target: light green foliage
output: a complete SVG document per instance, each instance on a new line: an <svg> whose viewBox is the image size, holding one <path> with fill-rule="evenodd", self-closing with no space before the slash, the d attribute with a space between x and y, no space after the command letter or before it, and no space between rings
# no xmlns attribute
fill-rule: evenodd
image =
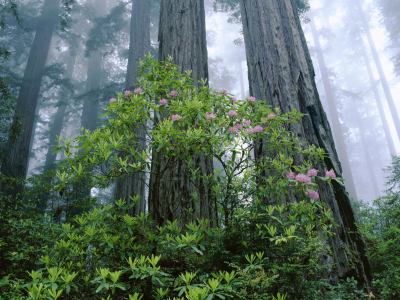
<svg viewBox="0 0 400 300"><path fill-rule="evenodd" d="M7 299L143 299L180 299L200 300L223 299L337 299L336 295L340 292L344 295L344 288L330 286L324 279L332 267L320 260L330 250L326 242L335 225L332 214L323 203L306 195L307 190L315 188L317 180L331 182L327 177L315 177L308 184L285 178L290 169L304 174L314 165L322 164L324 154L322 150L299 143L294 135L286 130L287 125L298 121L302 114L295 112L268 117L273 111L261 102L239 101L233 104L231 96L213 92L203 85L196 89L188 75L179 74L174 65L160 63L148 57L141 65L140 93L126 96L119 93L118 99L110 104L105 114L107 122L95 132L84 131L78 138L67 140L58 150L65 152L66 159L56 172L57 182L52 188L64 198L71 186L83 178L88 178L90 186L107 187L119 176L131 175L137 172L150 172L150 150L163 152L169 161L165 168L173 166L177 159L190 161L192 156L203 152L219 160L224 169L203 179L213 185L214 195L218 205L219 227L210 228L207 220L198 220L194 223L180 224L178 220L166 220L165 226L156 226L146 213L131 217L125 214L127 206L123 200L115 200L111 204L95 206L89 211L72 218L63 217L53 218L36 214L28 200L35 198L34 189L26 189L24 201L14 200L14 208L8 209L0 201L0 265L0 294ZM147 151L138 151L135 131L144 121L152 121L154 125L147 133ZM258 164L250 155L256 140L263 137L268 139L268 157ZM244 119L251 120L253 126L262 125L262 132L247 135L244 130L236 134L229 133L229 128ZM305 158L305 165L295 166L290 156L295 153ZM235 110L239 115L234 118L227 116L228 110ZM162 107L157 101L168 97L168 104ZM215 112L215 119L208 121L206 113ZM183 117L173 122L169 117L176 114ZM178 91L178 96L169 96L172 90ZM193 177L202 175L192 168ZM134 156L136 163L129 161ZM262 176L266 171L270 176Z"/></svg>

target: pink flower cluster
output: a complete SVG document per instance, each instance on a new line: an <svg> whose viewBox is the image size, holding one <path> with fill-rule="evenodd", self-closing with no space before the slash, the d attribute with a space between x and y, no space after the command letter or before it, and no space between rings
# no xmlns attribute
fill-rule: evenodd
<svg viewBox="0 0 400 300"><path fill-rule="evenodd" d="M271 120L273 120L277 118L276 114L270 113L269 115L268 113L267 120L263 121L264 124Z"/></svg>
<svg viewBox="0 0 400 300"><path fill-rule="evenodd" d="M183 117L177 114L176 115L172 115L172 121L173 121L179 120Z"/></svg>
<svg viewBox="0 0 400 300"><path fill-rule="evenodd" d="M313 177L317 176L317 170L313 169L309 169L311 170L308 170L307 175Z"/></svg>
<svg viewBox="0 0 400 300"><path fill-rule="evenodd" d="M237 116L239 114L234 110L230 110L228 113L229 117Z"/></svg>
<svg viewBox="0 0 400 300"><path fill-rule="evenodd" d="M166 99L161 99L159 102L160 105L163 106L167 104L168 102L168 100Z"/></svg>
<svg viewBox="0 0 400 300"><path fill-rule="evenodd" d="M170 96L173 97L177 97L178 96L178 92L175 90L174 90L170 92Z"/></svg>
<svg viewBox="0 0 400 300"><path fill-rule="evenodd" d="M252 96L251 96L247 98L248 102L253 103L256 101L256 98Z"/></svg>
<svg viewBox="0 0 400 300"><path fill-rule="evenodd" d="M220 90L220 94L224 95L222 96L227 96L227 91L225 89L221 89L223 90Z"/></svg>
<svg viewBox="0 0 400 300"><path fill-rule="evenodd" d="M307 196L314 200L316 200L320 197L319 196L318 192L311 190L307 190L306 193Z"/></svg>
<svg viewBox="0 0 400 300"><path fill-rule="evenodd" d="M289 173L287 173L286 176L287 179L296 179L296 174L295 174L291 172Z"/></svg>
<svg viewBox="0 0 400 300"><path fill-rule="evenodd" d="M142 93L142 89L140 88L136 88L134 91L135 94L139 94Z"/></svg>
<svg viewBox="0 0 400 300"><path fill-rule="evenodd" d="M211 112L209 115L208 112L206 112L206 116L207 122L209 122L214 121L216 117L214 112Z"/></svg>
<svg viewBox="0 0 400 300"><path fill-rule="evenodd" d="M249 135L252 135L254 133L254 129L251 127L246 129L245 128L245 133Z"/></svg>
<svg viewBox="0 0 400 300"><path fill-rule="evenodd" d="M327 171L325 175L325 176L334 179L332 178L336 178L336 175L333 170L329 170L331 171Z"/></svg>
<svg viewBox="0 0 400 300"><path fill-rule="evenodd" d="M231 101L233 104L237 103L237 100L234 96L233 98L232 96Z"/></svg>
<svg viewBox="0 0 400 300"><path fill-rule="evenodd" d="M239 130L241 130L243 127L243 125L238 123L238 124L235 125L234 127L235 127Z"/></svg>
<svg viewBox="0 0 400 300"><path fill-rule="evenodd" d="M114 102L118 100L115 98L111 98L109 101L109 103L113 103Z"/></svg>
<svg viewBox="0 0 400 300"><path fill-rule="evenodd" d="M311 183L311 178L308 176L304 174L300 174L296 175L296 178L295 178L298 183Z"/></svg>
<svg viewBox="0 0 400 300"><path fill-rule="evenodd" d="M261 125L257 125L253 128L254 132L261 133L263 132L263 127L259 126Z"/></svg>
<svg viewBox="0 0 400 300"><path fill-rule="evenodd" d="M245 120L242 122L250 126L251 125L251 121L249 120Z"/></svg>
<svg viewBox="0 0 400 300"><path fill-rule="evenodd" d="M229 129L229 133L232 134L237 134L239 130L237 127L230 127Z"/></svg>
<svg viewBox="0 0 400 300"><path fill-rule="evenodd" d="M126 90L124 93L126 97L129 97L132 93L130 90Z"/></svg>

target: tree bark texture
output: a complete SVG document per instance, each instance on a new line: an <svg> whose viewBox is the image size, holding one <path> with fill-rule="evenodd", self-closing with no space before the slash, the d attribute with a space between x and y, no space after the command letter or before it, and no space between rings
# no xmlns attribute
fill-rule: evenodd
<svg viewBox="0 0 400 300"><path fill-rule="evenodd" d="M36 30L35 37L29 55L22 83L17 101L17 107L14 122L21 116L25 116L22 120L23 135L17 139L14 146L12 140L8 140L5 150L7 160L2 163L1 174L24 179L26 178L29 155L29 147L31 138L35 115L44 69L49 51L50 44L55 24L58 20L57 18L59 6L59 0L45 0L42 10L41 17L43 19ZM10 194L14 195L23 188L20 186Z"/></svg>
<svg viewBox="0 0 400 300"><path fill-rule="evenodd" d="M126 89L133 91L138 82L136 72L138 69L139 61L140 59L145 60L145 55L148 55L150 51L150 13L151 3L147 0L132 0L132 11L130 29L130 41L128 63L126 82ZM117 179L116 183L115 196L116 199L124 199L129 206L132 202L130 198L139 195L138 204L128 212L131 215L136 215L146 211L145 186L146 174L143 172L130 177ZM139 150L144 150L146 146L145 142L146 132L145 133L146 124L142 124L142 129L135 130L134 134L138 137L136 144ZM136 163L135 159L130 163Z"/></svg>
<svg viewBox="0 0 400 300"><path fill-rule="evenodd" d="M313 17L310 15L310 25L313 37L322 78L325 91L330 114L333 127L333 131L334 139L337 149L343 171L343 176L346 180L345 184L346 188L349 193L351 197L357 200L357 195L353 177L351 169L349 157L348 156L341 123L340 122L335 100L328 74L328 71L326 66L324 57L321 46L319 40L318 34Z"/></svg>
<svg viewBox="0 0 400 300"><path fill-rule="evenodd" d="M216 201L211 187L200 177L213 174L213 162L212 158L201 153L192 157L191 166L199 170L197 179L191 179L192 174L184 160L169 168L163 174L159 173L167 165L167 159L161 152L157 153L153 150L153 160L158 164L152 164L152 173L150 177L149 202L149 210L153 219L160 225L168 221L179 220L181 226L203 218L208 220L211 227L217 226L217 218ZM177 65L180 72L192 70L191 77L195 80L208 79L208 64L205 21L204 0L162 0L161 5L159 35L159 61L167 61L169 55L173 57L173 63ZM192 196L195 193L197 196L195 201Z"/></svg>
<svg viewBox="0 0 400 300"><path fill-rule="evenodd" d="M295 0L240 0L240 6L243 24L249 75L250 93L258 99L266 100L267 104L280 108L283 114L294 109L306 114L301 121L290 128L300 139L325 150L328 155L324 160L325 166L316 166L320 174L324 174L326 170L333 169L340 178L342 171L328 121L320 100L315 82L315 74L310 55L298 15ZM370 264L366 254L366 246L362 236L355 224L356 220L349 196L344 187L333 181L331 185L319 180L318 185L320 200L329 206L339 227L335 228L336 233L329 241L337 270L329 280L337 281L338 277L343 278L354 276L360 284L367 284L371 278ZM259 157L263 150L265 141L256 148L255 155ZM294 157L295 163L302 163L302 157Z"/></svg>
<svg viewBox="0 0 400 300"><path fill-rule="evenodd" d="M393 120L399 140L400 140L400 121L396 106L393 99L392 94L383 69L375 44L370 31L368 22L362 8L360 1L356 0L355 2L357 6L364 29L366 35L370 46L371 50L380 78L385 95L388 103Z"/></svg>

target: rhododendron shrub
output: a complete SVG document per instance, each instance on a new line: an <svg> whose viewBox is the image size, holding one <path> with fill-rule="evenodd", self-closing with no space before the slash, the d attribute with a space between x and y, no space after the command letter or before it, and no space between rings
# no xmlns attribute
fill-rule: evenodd
<svg viewBox="0 0 400 300"><path fill-rule="evenodd" d="M171 62L160 63L149 56L139 67L139 83L133 92L122 92L105 108L103 127L91 132L83 129L80 136L71 140L67 139L56 151L65 151L66 159L57 170L56 192L68 193L70 182L84 179L88 187L107 188L119 177L131 176L139 172L149 173L153 162L151 153L163 152L167 160L165 168L174 167L179 161L188 165L192 173L190 180L200 177L210 186L217 205L218 227L209 229L207 219L181 227L178 220L170 220L165 227L156 227L148 214L134 217L123 214L124 205L120 200L112 207L107 206L76 218L73 227L67 224L56 228L50 240L56 240L56 247L40 248L36 245L34 257L40 257L40 273L32 273L28 285L31 293L38 293L39 284L51 273L61 271L62 277L55 279L59 288L53 291L51 285L43 286L46 295L62 290L63 296L71 292L76 298L84 292L91 297L108 297L138 299L145 293L145 299L228 299L271 299L280 292L288 295L288 299L329 299L326 292L318 298L314 291L322 291L328 284L319 274L328 273L329 266L320 262L321 255L327 251L326 238L335 224L330 211L319 199L317 187L319 181L341 180L329 173L324 177L318 177L314 168L323 164L324 151L302 144L287 128L300 120L302 114L295 111L284 114L254 97L236 101L228 91L216 92L208 88L203 80L195 84L188 73L182 75ZM205 176L192 167L191 158L200 152L214 158L220 166L213 175ZM266 154L261 161L256 159L251 154L260 139L269 140ZM136 146L140 137L134 134L145 122L154 126L146 126L146 149L139 151ZM291 157L295 154L305 158L303 165L295 165ZM62 280L70 275L72 283ZM260 298L250 298L256 291ZM261 286L253 285L261 280ZM20 230L16 222L16 233Z"/></svg>

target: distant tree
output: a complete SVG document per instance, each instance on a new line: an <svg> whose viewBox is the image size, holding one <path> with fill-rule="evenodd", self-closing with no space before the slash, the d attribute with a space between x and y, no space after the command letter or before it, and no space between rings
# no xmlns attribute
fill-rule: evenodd
<svg viewBox="0 0 400 300"><path fill-rule="evenodd" d="M377 0L375 5L377 6L380 11L381 15L381 21L389 35L389 37L394 54L392 59L394 66L394 70L397 76L400 76L400 21L399 17L400 11L400 0Z"/></svg>
<svg viewBox="0 0 400 300"><path fill-rule="evenodd" d="M357 194L355 186L349 159L344 139L344 135L342 130L342 126L339 119L338 111L334 97L330 80L328 75L328 71L320 43L318 34L313 16L310 17L311 20L310 25L314 41L315 51L317 55L318 61L326 96L332 123L333 127L333 132L340 160L343 170L343 175L346 180L346 186L348 190L351 197L357 200Z"/></svg>
<svg viewBox="0 0 400 300"><path fill-rule="evenodd" d="M17 101L16 113L14 117L13 124L20 122L23 130L23 135L15 140L9 139L5 147L6 159L2 164L1 171L2 175L25 179L27 172L27 168L29 156L29 148L36 108L37 104L44 70L54 29L57 22L57 17L59 9L59 0L46 0L43 4L41 16L41 21L36 28L35 38L32 45L28 59L23 80ZM3 184L2 189L7 193L7 184ZM22 186L12 192L14 194L23 188ZM21 116L25 116L24 120L20 121Z"/></svg>
<svg viewBox="0 0 400 300"><path fill-rule="evenodd" d="M138 82L136 73L138 70L140 60L145 60L145 55L148 55L151 47L150 42L150 27L151 1L147 0L132 0L132 8L130 28L130 39L127 72L125 85L127 90L133 92ZM124 199L129 206L131 203L131 197L133 198L137 195L139 195L138 204L129 211L130 215L138 215L141 213L145 213L146 208L145 185L146 176L144 172L133 175L134 177L119 178L116 182L115 195L115 199ZM143 128L134 132L135 136L141 141L135 144L143 150L145 149L146 137L146 124L142 124ZM130 163L136 163L135 158ZM124 157L125 153L121 153L121 156Z"/></svg>

